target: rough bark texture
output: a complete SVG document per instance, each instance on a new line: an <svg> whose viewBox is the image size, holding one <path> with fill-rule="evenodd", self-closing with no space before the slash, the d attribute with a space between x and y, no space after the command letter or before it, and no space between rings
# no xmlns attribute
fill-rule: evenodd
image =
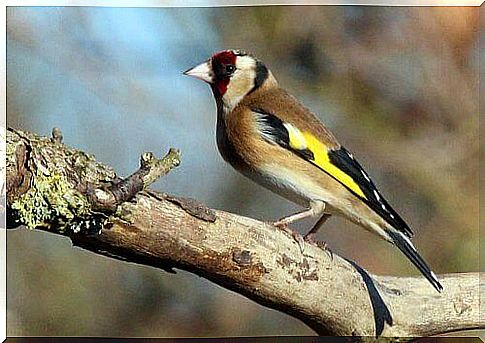
<svg viewBox="0 0 485 343"><path fill-rule="evenodd" d="M44 138L9 128L7 135L7 190L9 227L23 225L69 236L73 244L97 253L132 262L158 267L170 272L175 268L187 270L243 295L265 306L280 310L301 320L321 335L369 336L424 336L459 330L484 327L485 320L479 316L479 292L484 290L479 281L479 273L464 273L438 276L444 287L444 293L438 294L424 278L396 277L370 275L354 263L307 243L303 254L292 236L268 224L233 214L209 209L195 200L175 197L142 189L154 180L154 175L162 175L178 163L178 153L172 150L164 159L152 164L154 157L146 155L139 170L125 180L119 179L111 169L96 162L93 157L63 145L58 138ZM103 202L122 188L125 195L108 206Z"/></svg>

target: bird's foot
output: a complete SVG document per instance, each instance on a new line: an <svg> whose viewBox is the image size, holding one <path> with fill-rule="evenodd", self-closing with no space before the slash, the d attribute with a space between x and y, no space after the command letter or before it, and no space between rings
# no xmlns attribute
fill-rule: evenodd
<svg viewBox="0 0 485 343"><path fill-rule="evenodd" d="M282 230L288 234L291 235L298 245L301 253L303 254L304 250L304 246L305 242L304 241L304 237L298 232L292 229L288 226L288 223L281 221L277 221L272 223L272 225Z"/></svg>
<svg viewBox="0 0 485 343"><path fill-rule="evenodd" d="M314 233L309 233L304 236L303 237L304 241L305 241L318 247L328 253L332 260L333 260L333 253L328 247L327 243L324 241L317 240Z"/></svg>
<svg viewBox="0 0 485 343"><path fill-rule="evenodd" d="M314 233L310 233L303 236L304 240L309 243L317 246L324 250L327 249L327 243L324 241L317 240L315 237L316 236Z"/></svg>

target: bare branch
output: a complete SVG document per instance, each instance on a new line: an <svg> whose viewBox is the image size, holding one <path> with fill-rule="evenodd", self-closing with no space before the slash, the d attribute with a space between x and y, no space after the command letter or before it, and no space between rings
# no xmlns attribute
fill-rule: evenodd
<svg viewBox="0 0 485 343"><path fill-rule="evenodd" d="M354 263L334 254L333 257L318 247L307 243L303 254L291 235L268 224L222 211L211 210L194 200L175 197L151 191L138 191L167 170L178 164L178 154L172 152L167 159L156 162L153 174L146 172L147 165L142 164L140 170L122 182L111 169L98 163L90 156L67 147L59 142L9 129L7 155L8 204L12 226L23 224L32 228L38 228L69 236L74 245L101 254L170 271L176 268L187 270L243 295L261 304L287 313L301 320L321 335L374 336L426 336L452 331L484 327L484 318L479 317L479 290L484 287L479 284L479 273L464 273L439 276L445 289L442 294L437 293L422 277L396 277L371 275ZM98 206L90 195L94 189L111 191L122 183L136 182L137 186L115 201L116 206ZM102 228L101 233L93 235L87 228L94 222ZM40 191L46 201L34 212L32 202L40 203L37 195ZM62 191L69 201L60 200L56 193ZM43 184L50 184L49 191Z"/></svg>
<svg viewBox="0 0 485 343"><path fill-rule="evenodd" d="M115 211L118 205L133 198L138 193L146 188L160 177L166 174L172 169L180 164L180 152L174 149L170 149L166 156L162 159L158 159L150 152L145 153L141 156L139 169L127 178L119 180L108 187L97 188L93 190L89 190L87 195L90 202L96 210Z"/></svg>

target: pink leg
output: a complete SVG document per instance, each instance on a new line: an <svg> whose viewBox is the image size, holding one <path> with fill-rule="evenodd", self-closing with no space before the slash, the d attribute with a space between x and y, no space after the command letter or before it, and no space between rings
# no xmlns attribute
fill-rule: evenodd
<svg viewBox="0 0 485 343"><path fill-rule="evenodd" d="M304 237L302 237L300 233L289 228L288 225L289 224L302 219L315 216L322 214L326 216L324 213L325 207L325 203L322 201L312 201L310 204L310 209L305 210L291 215L283 218L273 223L273 225L279 228L292 235L297 242L302 253L303 253L304 249ZM310 232L317 231L320 225L323 224L322 217L312 229ZM307 234L305 237L309 235Z"/></svg>
<svg viewBox="0 0 485 343"><path fill-rule="evenodd" d="M325 203L322 201L316 200L310 202L310 208L304 211L297 213L291 215L283 218L274 223L275 226L280 227L284 226L296 221L309 217L317 216L323 214L325 209Z"/></svg>
<svg viewBox="0 0 485 343"><path fill-rule="evenodd" d="M310 209L300 212L294 214L286 217L282 218L274 223L275 226L280 227L286 226L291 223L305 218L314 216L314 210L310 208Z"/></svg>
<svg viewBox="0 0 485 343"><path fill-rule="evenodd" d="M328 219L331 215L331 214L324 213L321 217L307 234L304 235L305 238L310 238L316 234L321 227Z"/></svg>
<svg viewBox="0 0 485 343"><path fill-rule="evenodd" d="M317 232L321 227L328 219L331 215L331 214L324 213L321 217L307 234L304 235L303 239L307 242L314 244L324 250L329 252L332 259L333 259L333 254L330 249L329 250L325 241L318 241L318 240L314 238Z"/></svg>

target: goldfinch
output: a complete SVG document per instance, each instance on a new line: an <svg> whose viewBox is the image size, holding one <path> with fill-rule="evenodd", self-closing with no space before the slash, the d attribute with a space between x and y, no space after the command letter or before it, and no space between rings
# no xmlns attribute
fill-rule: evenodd
<svg viewBox="0 0 485 343"><path fill-rule="evenodd" d="M334 136L311 111L304 107L297 99L281 88L270 70L257 58L240 50L225 50L215 54L206 61L184 72L184 74L204 81L210 85L217 105L217 144L222 157L237 170L250 179L291 201L303 206L306 210L281 219L273 224L280 227L306 217L321 217L305 238L310 238L330 215L340 215L376 234L388 242L398 247L440 293L443 287L411 242L412 230L382 196L369 176L352 154L338 142Z"/></svg>

